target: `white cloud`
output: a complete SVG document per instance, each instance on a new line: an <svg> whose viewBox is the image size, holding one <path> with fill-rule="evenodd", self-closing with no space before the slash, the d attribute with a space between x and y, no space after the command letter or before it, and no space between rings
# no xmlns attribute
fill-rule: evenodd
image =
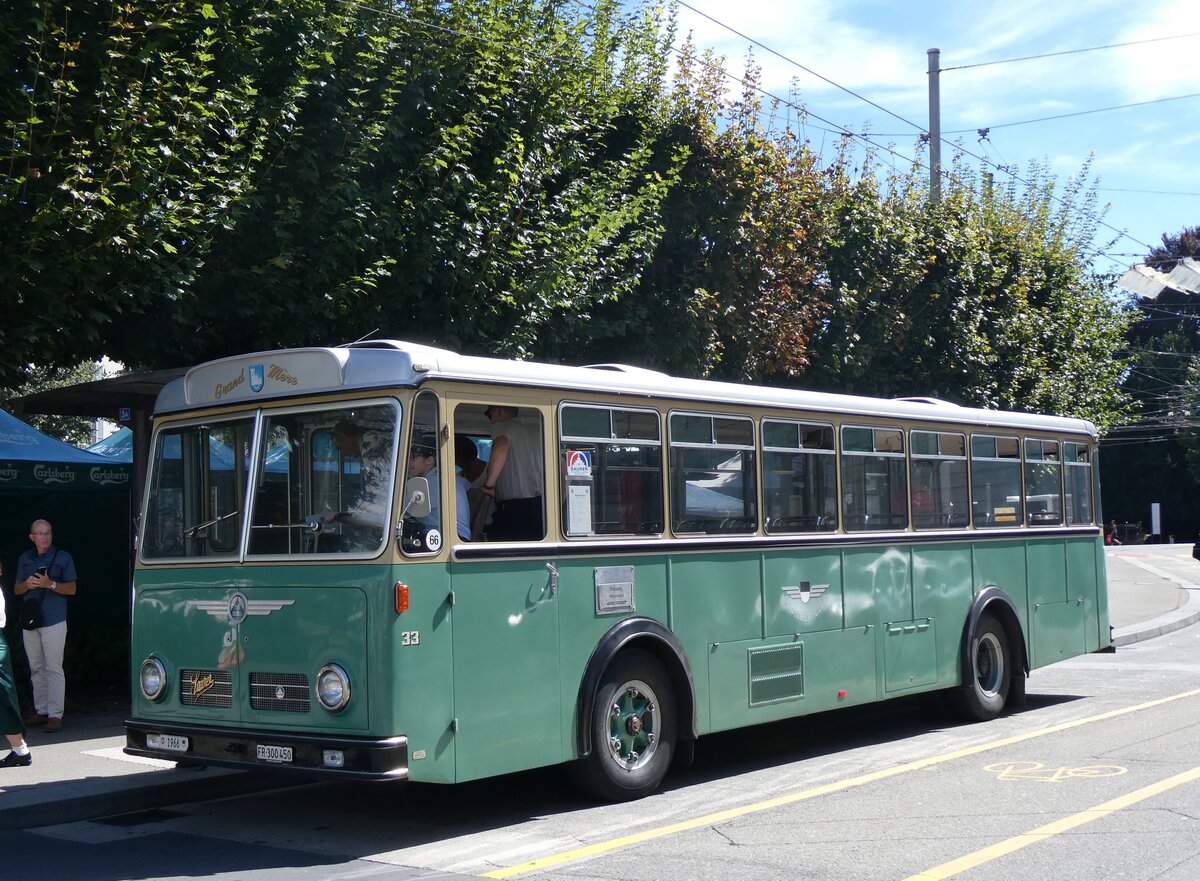
<svg viewBox="0 0 1200 881"><path fill-rule="evenodd" d="M1129 102L1150 100L1184 94L1200 92L1200 37L1193 36L1128 47L1115 51L1119 80L1124 96ZM1178 35L1197 32L1196 6L1194 0L1169 0L1149 6L1136 24L1121 33L1120 42L1154 39L1169 35Z"/></svg>

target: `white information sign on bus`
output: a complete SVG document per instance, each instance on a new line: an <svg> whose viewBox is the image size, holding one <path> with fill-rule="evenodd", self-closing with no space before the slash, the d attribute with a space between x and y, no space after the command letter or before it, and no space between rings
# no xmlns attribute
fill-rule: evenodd
<svg viewBox="0 0 1200 881"><path fill-rule="evenodd" d="M591 484L570 484L568 488L568 535L589 535L592 531L591 502Z"/></svg>

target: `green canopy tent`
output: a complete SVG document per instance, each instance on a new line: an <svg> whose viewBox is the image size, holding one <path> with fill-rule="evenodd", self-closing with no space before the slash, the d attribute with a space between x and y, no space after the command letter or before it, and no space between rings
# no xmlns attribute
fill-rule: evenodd
<svg viewBox="0 0 1200 881"><path fill-rule="evenodd" d="M54 545L72 553L78 572L78 594L71 600L67 654L68 700L83 697L86 690L108 691L126 688L129 621L131 522L130 490L131 470L129 463L85 451L45 435L8 413L0 409L0 561L3 565L9 624L5 631L14 650L21 644L12 585L18 556L32 546L28 536L33 519L46 519L54 526Z"/></svg>

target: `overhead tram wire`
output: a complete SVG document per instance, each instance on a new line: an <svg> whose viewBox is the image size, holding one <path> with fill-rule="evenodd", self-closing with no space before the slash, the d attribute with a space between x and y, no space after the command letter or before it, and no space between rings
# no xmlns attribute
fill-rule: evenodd
<svg viewBox="0 0 1200 881"><path fill-rule="evenodd" d="M680 58L689 58L708 69L719 73L728 80L739 85L748 87L767 98L796 111L803 118L815 119L832 127L827 129L820 126L811 126L817 130L839 135L864 142L895 157L928 170L928 166L918 159L906 155L884 144L880 143L864 132L857 132L821 116L805 106L774 94L761 87L731 73L720 66L708 63L698 54L690 56L676 47L672 46L668 49ZM813 72L784 56L779 56L858 98L876 106L867 99ZM928 133L918 125L893 114L880 106L881 110L918 129L911 135L928 138ZM574 4L595 13L596 8L581 0L571 0ZM737 35L757 45L762 45L740 33L733 31ZM950 172L943 172L944 177L950 180ZM767 51L778 54L768 47L762 46ZM713 22L723 27L729 27L714 20Z"/></svg>
<svg viewBox="0 0 1200 881"><path fill-rule="evenodd" d="M902 122L915 128L918 133L929 134L924 126L913 122L883 106L815 71L759 41L741 32L729 25L697 9L683 0L676 0L679 5L706 19L758 47L793 65L811 75Z"/></svg>
<svg viewBox="0 0 1200 881"><path fill-rule="evenodd" d="M1121 105L1060 114L1052 116L1013 122L994 124L989 126L978 128L946 131L945 134L964 134L978 131L1032 124L1112 111L1121 110L1179 100L1191 99L1200 97L1200 93L1192 93L1184 95L1175 96Z"/></svg>
<svg viewBox="0 0 1200 881"><path fill-rule="evenodd" d="M1109 192L1121 192L1143 194L1163 195L1187 197L1200 197L1200 192L1165 191L1109 187L1099 187L1098 190ZM1144 256L1136 254L1123 255L1124 256Z"/></svg>
<svg viewBox="0 0 1200 881"><path fill-rule="evenodd" d="M1026 61L1117 48L1181 39L1200 37L1200 32L1181 34L1128 42L1047 53L1042 54L963 65L941 69L942 72Z"/></svg>
<svg viewBox="0 0 1200 881"><path fill-rule="evenodd" d="M922 127L867 98L806 67L793 59L750 37L727 24L707 14L696 9L683 0L677 0L680 6L684 7L741 38L746 40L779 58L853 96L899 120L918 129L919 133L928 137L928 131ZM940 140L948 146L1004 174L1008 175L1018 182L1029 187L1032 183L1014 172L1009 166L996 163L988 158L978 155L944 137ZM1076 206L1069 205L1063 198L1050 194L1050 200L1080 213L1098 225L1151 251L1153 247L1134 237L1124 230L1119 229L1104 221L1099 217L1082 211ZM1070 51L1082 52L1106 47L1094 47L1087 49ZM949 172L942 172L944 179L952 179ZM928 168L924 163L920 163L921 167ZM944 68L941 70L949 70L957 68ZM1027 59L1009 59L1014 61ZM978 131L978 128L967 131Z"/></svg>

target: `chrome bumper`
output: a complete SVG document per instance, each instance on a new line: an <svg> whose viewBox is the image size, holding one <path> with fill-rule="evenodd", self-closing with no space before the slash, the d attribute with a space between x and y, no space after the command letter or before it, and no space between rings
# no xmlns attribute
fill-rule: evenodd
<svg viewBox="0 0 1200 881"><path fill-rule="evenodd" d="M349 737L330 734L306 734L275 730L271 731L195 726L177 726L127 719L125 753L164 760L245 769L252 769L305 774L335 779L390 780L408 778L407 738L403 736L380 738ZM187 737L188 745L185 751L148 747L147 734ZM293 761L283 762L258 758L259 746L291 748ZM327 751L340 751L343 761L340 767L332 767L324 760Z"/></svg>

